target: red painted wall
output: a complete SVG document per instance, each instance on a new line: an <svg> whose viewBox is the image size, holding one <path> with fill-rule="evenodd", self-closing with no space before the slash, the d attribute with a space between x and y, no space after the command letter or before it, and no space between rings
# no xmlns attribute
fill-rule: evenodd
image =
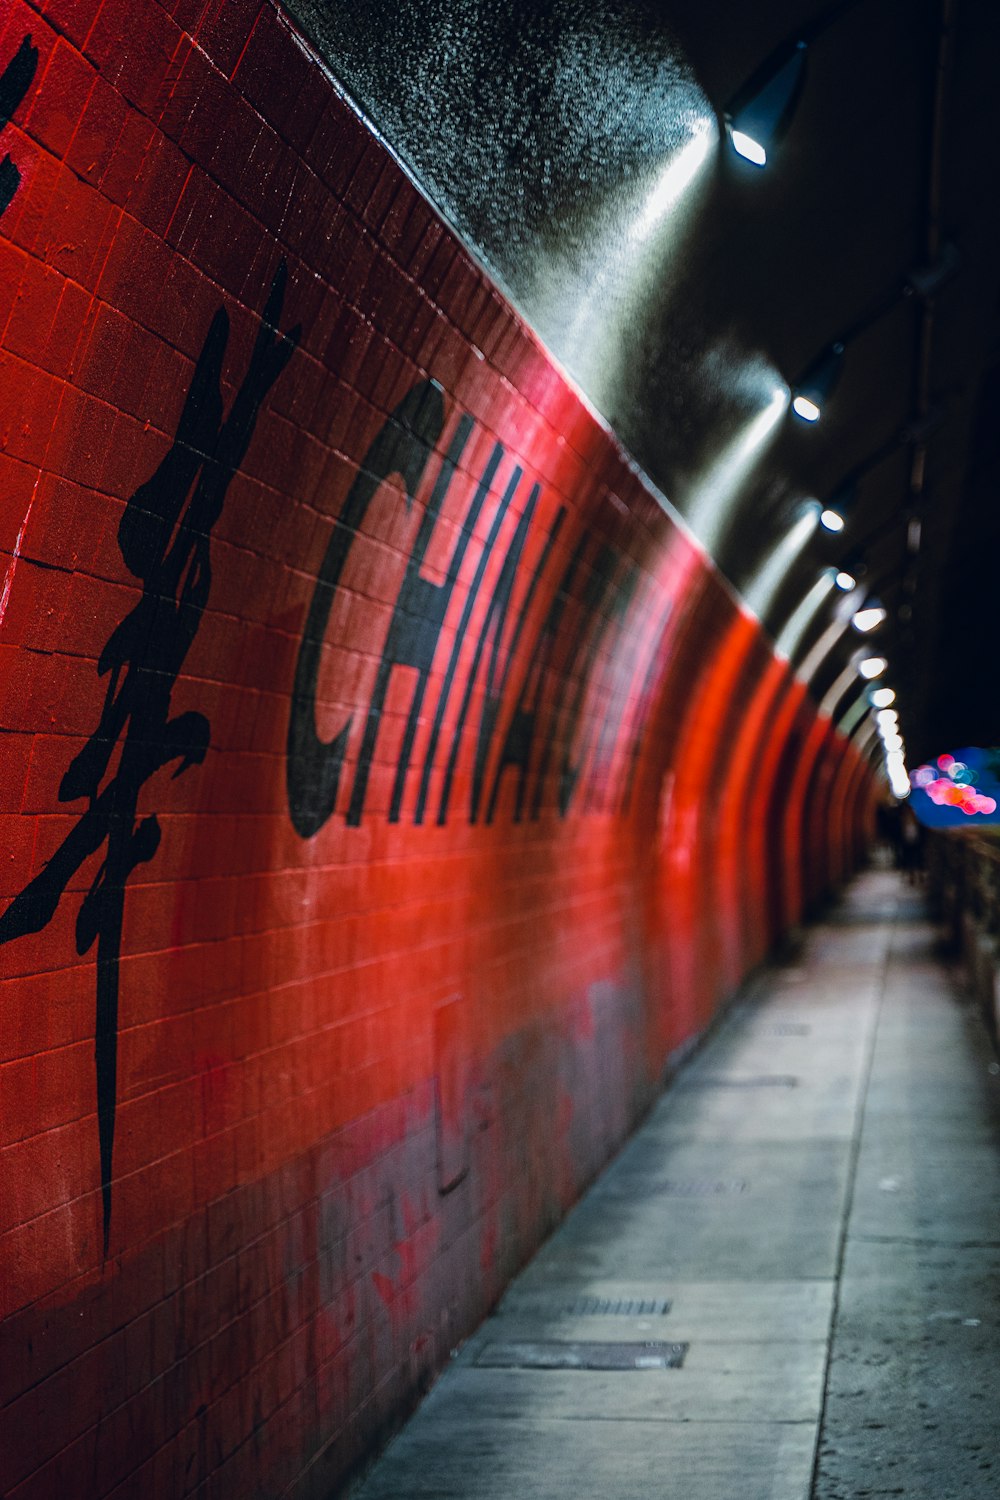
<svg viewBox="0 0 1000 1500"><path fill-rule="evenodd" d="M491 284L333 87L278 11L259 0L63 0L38 7L8 0L0 7L0 882L0 1491L10 1500L69 1495L325 1495L398 1419L652 1099L668 1057L698 1033L778 931L857 860L870 814L866 776L697 548L669 516ZM809 821L817 785L830 815Z"/></svg>

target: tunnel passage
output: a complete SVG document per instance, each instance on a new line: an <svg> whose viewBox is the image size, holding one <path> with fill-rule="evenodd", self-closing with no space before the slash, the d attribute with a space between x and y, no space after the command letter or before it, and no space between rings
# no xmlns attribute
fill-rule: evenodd
<svg viewBox="0 0 1000 1500"><path fill-rule="evenodd" d="M651 1102L664 1075L777 937L860 857L871 813L873 784L859 753L828 721L709 560L272 4L11 4L0 37L3 318L0 419L0 789L5 837L0 915L3 1371L0 1489L11 1500L86 1493L327 1494L405 1411Z"/></svg>

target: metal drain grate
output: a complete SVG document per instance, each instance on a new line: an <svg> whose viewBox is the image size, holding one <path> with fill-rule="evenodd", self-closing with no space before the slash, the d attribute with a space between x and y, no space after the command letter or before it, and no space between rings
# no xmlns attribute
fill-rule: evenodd
<svg viewBox="0 0 1000 1500"><path fill-rule="evenodd" d="M747 1077L729 1077L722 1075L706 1075L682 1081L683 1086L690 1088L724 1088L741 1089L772 1088L789 1088L798 1087L799 1078L788 1075L766 1075Z"/></svg>
<svg viewBox="0 0 1000 1500"><path fill-rule="evenodd" d="M671 1301L664 1298L605 1298L590 1296L582 1296L565 1305L564 1315L570 1317L607 1316L631 1316L666 1315L671 1309Z"/></svg>
<svg viewBox="0 0 1000 1500"><path fill-rule="evenodd" d="M585 1342L496 1342L487 1344L476 1358L475 1365L490 1368L619 1371L681 1368L689 1346L685 1343L669 1343L653 1341L640 1343Z"/></svg>
<svg viewBox="0 0 1000 1500"><path fill-rule="evenodd" d="M666 1180L652 1185L650 1191L669 1196L691 1198L707 1198L719 1196L736 1195L744 1193L749 1190L749 1183L744 1180L719 1181L703 1180L684 1181Z"/></svg>
<svg viewBox="0 0 1000 1500"><path fill-rule="evenodd" d="M748 1180L697 1180L689 1181L670 1179L635 1180L626 1179L599 1185L593 1192L603 1198L636 1200L657 1196L702 1200L741 1195L751 1190Z"/></svg>
<svg viewBox="0 0 1000 1500"><path fill-rule="evenodd" d="M501 1308L502 1313L516 1316L533 1315L548 1318L558 1317L575 1318L598 1316L663 1316L671 1312L672 1300L665 1298L619 1298L582 1295L573 1299L562 1301L533 1299L515 1300Z"/></svg>

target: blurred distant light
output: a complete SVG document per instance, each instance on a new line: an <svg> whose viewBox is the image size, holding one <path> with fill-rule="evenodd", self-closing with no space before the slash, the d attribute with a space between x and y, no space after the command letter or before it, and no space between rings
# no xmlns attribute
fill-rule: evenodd
<svg viewBox="0 0 1000 1500"><path fill-rule="evenodd" d="M800 394L794 397L792 404L792 409L801 419L810 423L814 423L819 420L821 413L820 407L808 397Z"/></svg>
<svg viewBox="0 0 1000 1500"><path fill-rule="evenodd" d="M767 161L767 154L764 146L747 133L734 129L731 133L731 138L734 150L742 157L755 165L763 167Z"/></svg>
<svg viewBox="0 0 1000 1500"><path fill-rule="evenodd" d="M878 656L874 656L863 660L858 664L858 670L863 678L871 680L881 675L886 669L888 665L886 658Z"/></svg>
<svg viewBox="0 0 1000 1500"><path fill-rule="evenodd" d="M909 775L906 769L904 756L901 751L894 750L887 753L885 759L886 770L893 785L894 795L901 795L896 790L897 785L905 783L907 795L910 789L910 782Z"/></svg>
<svg viewBox="0 0 1000 1500"><path fill-rule="evenodd" d="M876 721L881 729L890 729L898 724L898 714L894 709L888 708L884 708L879 711L876 716Z"/></svg>
<svg viewBox="0 0 1000 1500"><path fill-rule="evenodd" d="M997 750L986 751L979 747L969 747L961 756L943 754L933 761L920 765L910 776L911 786L918 795L914 805L919 819L931 826L956 826L955 814L959 815L959 820L987 817L993 822L999 797L996 760ZM927 803L940 810L941 817L932 812Z"/></svg>
<svg viewBox="0 0 1000 1500"><path fill-rule="evenodd" d="M861 633L868 633L873 630L886 619L886 610L880 605L872 604L855 612L852 619L853 626Z"/></svg>
<svg viewBox="0 0 1000 1500"><path fill-rule="evenodd" d="M857 580L847 571L842 570L837 572L835 580L837 588L844 592L848 592L855 588Z"/></svg>
<svg viewBox="0 0 1000 1500"><path fill-rule="evenodd" d="M827 530L833 533L842 532L845 526L845 518L838 512L830 508L824 508L820 515L820 523Z"/></svg>
<svg viewBox="0 0 1000 1500"><path fill-rule="evenodd" d="M870 696L870 700L875 708L884 708L889 706L895 702L896 696L895 691L888 687L882 687L873 691Z"/></svg>
<svg viewBox="0 0 1000 1500"><path fill-rule="evenodd" d="M896 732L888 732L883 735L883 743L887 751L894 752L903 750L903 741L901 736Z"/></svg>

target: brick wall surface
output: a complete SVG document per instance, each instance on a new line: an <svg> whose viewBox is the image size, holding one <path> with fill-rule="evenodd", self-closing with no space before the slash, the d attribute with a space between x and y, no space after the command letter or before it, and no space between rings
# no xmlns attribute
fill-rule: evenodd
<svg viewBox="0 0 1000 1500"><path fill-rule="evenodd" d="M0 1376L0 1494L11 1500L60 1496L327 1496L399 1418L650 1102L668 1058L695 1036L779 932L858 859L871 810L868 777L716 574L471 258L344 100L279 11L261 0L1 0L0 7Z"/></svg>

